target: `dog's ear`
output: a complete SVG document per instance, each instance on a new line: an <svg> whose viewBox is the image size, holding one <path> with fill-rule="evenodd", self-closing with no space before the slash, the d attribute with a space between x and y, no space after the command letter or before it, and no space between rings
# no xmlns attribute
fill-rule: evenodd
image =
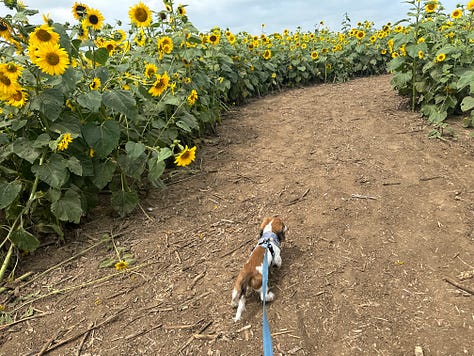
<svg viewBox="0 0 474 356"><path fill-rule="evenodd" d="M259 233L260 237L261 235L262 237L263 231L265 227L265 226L273 219L269 217L265 217L262 222L260 226Z"/></svg>
<svg viewBox="0 0 474 356"><path fill-rule="evenodd" d="M273 232L277 234L278 237L282 242L285 238L285 234L288 229L286 225L283 223L282 219L278 217L274 217L272 224Z"/></svg>

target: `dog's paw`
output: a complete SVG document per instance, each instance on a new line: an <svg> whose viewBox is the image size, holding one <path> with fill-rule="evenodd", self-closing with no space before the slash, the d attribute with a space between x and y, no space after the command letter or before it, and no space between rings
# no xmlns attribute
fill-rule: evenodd
<svg viewBox="0 0 474 356"><path fill-rule="evenodd" d="M234 322L238 322L240 319L241 318L236 316L232 318Z"/></svg>
<svg viewBox="0 0 474 356"><path fill-rule="evenodd" d="M276 256L274 261L274 265L278 268L280 268L282 264L282 260L280 256Z"/></svg>
<svg viewBox="0 0 474 356"><path fill-rule="evenodd" d="M267 301L265 302L270 302L274 300L275 296L273 292L268 292L265 299Z"/></svg>
<svg viewBox="0 0 474 356"><path fill-rule="evenodd" d="M238 306L238 302L234 300L233 299L230 303L230 304L233 308L237 308Z"/></svg>

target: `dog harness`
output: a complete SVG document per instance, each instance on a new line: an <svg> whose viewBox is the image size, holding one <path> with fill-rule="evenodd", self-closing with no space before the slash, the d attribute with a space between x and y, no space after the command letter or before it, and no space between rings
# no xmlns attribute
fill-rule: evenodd
<svg viewBox="0 0 474 356"><path fill-rule="evenodd" d="M268 242L267 247L270 252L272 257L272 262L274 259L274 252L273 248L272 243L274 243L276 247L280 248L280 241L277 235L273 232L264 232L258 241L258 245L263 245Z"/></svg>

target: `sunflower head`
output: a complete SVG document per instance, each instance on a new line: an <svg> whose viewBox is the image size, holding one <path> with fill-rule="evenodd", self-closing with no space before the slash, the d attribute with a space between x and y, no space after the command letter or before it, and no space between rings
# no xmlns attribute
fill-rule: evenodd
<svg viewBox="0 0 474 356"><path fill-rule="evenodd" d="M101 86L101 80L99 78L95 77L94 77L92 81L89 85L90 89L93 90L99 90Z"/></svg>
<svg viewBox="0 0 474 356"><path fill-rule="evenodd" d="M442 53L441 53L437 55L435 60L437 61L435 62L443 62L446 58L446 54Z"/></svg>
<svg viewBox="0 0 474 356"><path fill-rule="evenodd" d="M88 6L82 3L75 2L72 8L72 12L75 19L80 21L81 20L86 16L88 10Z"/></svg>
<svg viewBox="0 0 474 356"><path fill-rule="evenodd" d="M36 28L30 35L29 40L29 44L32 46L39 47L45 44L55 44L59 43L59 33L54 32L53 28L46 24L44 24Z"/></svg>
<svg viewBox="0 0 474 356"><path fill-rule="evenodd" d="M19 89L14 92L14 93L10 95L7 101L7 104L16 107L20 108L24 106L28 98L27 94L24 90L19 88Z"/></svg>
<svg viewBox="0 0 474 356"><path fill-rule="evenodd" d="M195 160L195 156L196 146L190 148L186 145L184 149L175 157L175 159L174 163L178 166L182 166L183 167L188 165L194 161Z"/></svg>
<svg viewBox="0 0 474 356"><path fill-rule="evenodd" d="M63 74L66 70L70 62L69 57L64 48L60 48L59 44L47 44L40 47L35 52L35 63L41 70L43 72L50 75L59 75Z"/></svg>
<svg viewBox="0 0 474 356"><path fill-rule="evenodd" d="M148 6L147 6L141 2L136 5L130 8L129 12L129 16L132 24L136 25L138 27L149 27L151 23L152 19L152 15L151 11Z"/></svg>
<svg viewBox="0 0 474 356"><path fill-rule="evenodd" d="M91 27L95 30L100 30L103 26L104 22L104 18L102 14L99 10L89 8L87 11L86 16L82 19L83 23L83 26L90 27Z"/></svg>
<svg viewBox="0 0 474 356"><path fill-rule="evenodd" d="M185 6L180 4L177 9L178 15L183 16L187 15L186 14L186 11Z"/></svg>

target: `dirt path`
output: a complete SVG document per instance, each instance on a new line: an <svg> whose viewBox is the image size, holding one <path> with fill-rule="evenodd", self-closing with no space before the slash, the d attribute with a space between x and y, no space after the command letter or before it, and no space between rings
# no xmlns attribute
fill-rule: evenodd
<svg viewBox="0 0 474 356"><path fill-rule="evenodd" d="M49 248L31 257L31 263L25 262L25 270L41 271L100 240L103 233L118 233L117 244L132 251L139 267L135 271L32 303L38 317L0 331L0 355L27 354L40 351L43 346L78 335L76 339L54 350L51 355L73 355L81 347L82 355L257 355L261 354L261 306L255 297L250 297L241 322L232 322L233 310L229 304L233 280L257 240L257 228L263 215L281 214L290 229L282 251L283 267L270 278L277 299L267 307L276 355L414 355L415 346L421 346L425 355L474 355L474 298L442 280L447 276L474 290L474 278L461 282L455 278L460 272L474 269L474 187L473 145L462 128L457 127L458 140L445 142L427 139L428 129L416 114L405 111L402 99L390 89L389 76L357 79L348 83L298 89L257 100L234 111L219 129L218 136L205 139L193 173L176 173L165 192L152 192L143 205L144 211L124 221L102 214L83 226L75 243ZM21 298L38 290L41 295L110 275L114 270L96 268L101 260L114 254L100 246L18 291ZM105 322L102 326L82 336L90 324Z"/></svg>

